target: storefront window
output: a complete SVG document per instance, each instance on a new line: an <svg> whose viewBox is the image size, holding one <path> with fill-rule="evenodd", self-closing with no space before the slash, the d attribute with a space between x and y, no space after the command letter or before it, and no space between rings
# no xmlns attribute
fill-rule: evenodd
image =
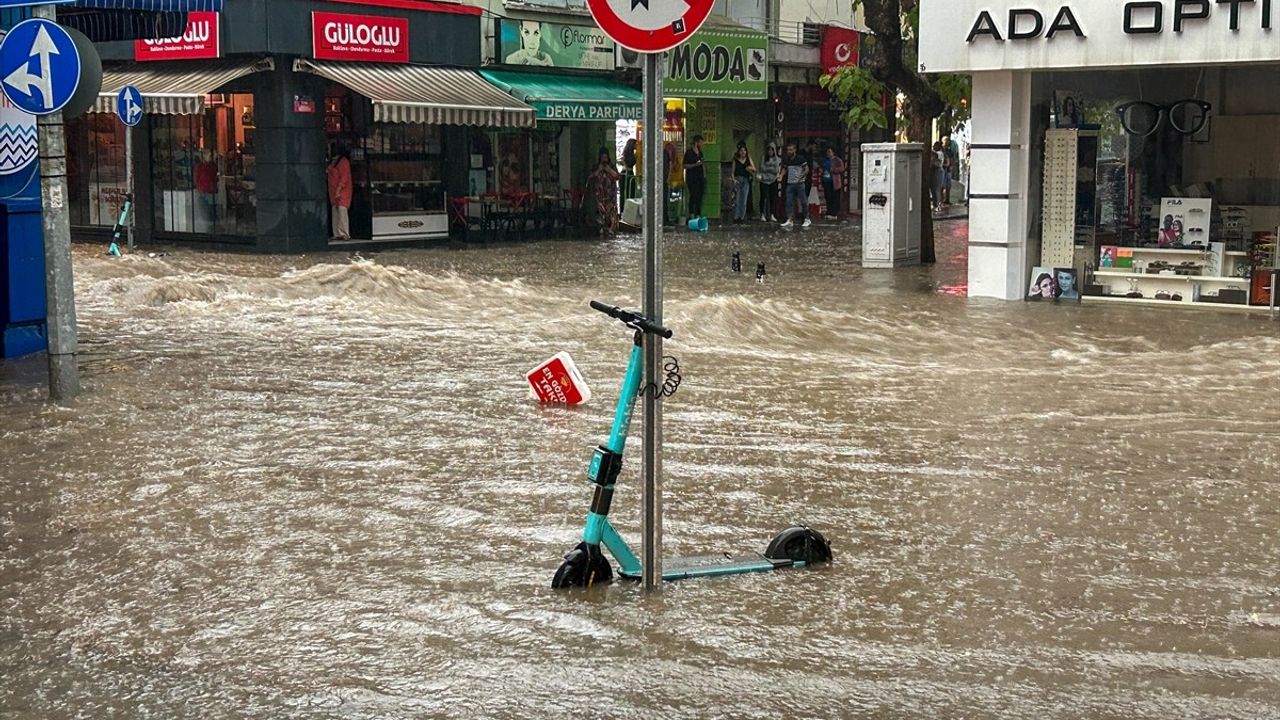
<svg viewBox="0 0 1280 720"><path fill-rule="evenodd" d="M370 202L373 215L440 212L444 209L444 188L441 180L442 164L442 134L440 126L417 124L375 123L363 147L367 171ZM353 175L353 182L359 182L359 178Z"/></svg>
<svg viewBox="0 0 1280 720"><path fill-rule="evenodd" d="M253 95L233 93L207 96L203 115L168 115L154 117L152 129L153 135L152 152L155 224L158 231L167 232L238 236L253 236L256 232L256 211Z"/></svg>
<svg viewBox="0 0 1280 720"><path fill-rule="evenodd" d="M1084 294L1124 299L1253 304L1265 303L1280 221L1280 144L1273 130L1280 117L1273 67L1062 73L1041 81L1040 95L1050 102L1049 127L1045 132L1043 249L1039 278L1048 266L1073 266L1084 284Z"/></svg>
<svg viewBox="0 0 1280 720"><path fill-rule="evenodd" d="M125 128L114 114L90 113L67 122L67 136L69 144L67 162L70 223L77 226L113 226L117 219L127 191L125 155Z"/></svg>
<svg viewBox="0 0 1280 720"><path fill-rule="evenodd" d="M520 131L519 133L501 133L498 138L499 158L497 184L500 193L505 196L511 196L526 192L529 188L530 135Z"/></svg>

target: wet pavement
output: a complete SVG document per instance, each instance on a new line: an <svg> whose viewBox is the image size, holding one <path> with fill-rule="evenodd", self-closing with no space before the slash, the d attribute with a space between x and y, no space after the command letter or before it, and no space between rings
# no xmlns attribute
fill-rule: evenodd
<svg viewBox="0 0 1280 720"><path fill-rule="evenodd" d="M85 396L69 409L46 405L42 359L0 364L0 717L313 718L524 717L735 718L1280 718L1280 402L1280 325L1260 315L965 300L964 223L944 223L937 267L863 272L851 226L787 233L750 228L668 239L667 314L685 383L666 407L666 548L669 556L753 549L790 522L808 522L833 540L836 562L817 569L672 584L651 598L629 583L564 594L548 587L561 555L576 543L591 492L583 476L591 448L604 439L629 342L626 332L585 306L592 299L639 304L639 238L381 252L359 263L342 254L273 258L174 251L162 257L107 258L82 245L76 258ZM559 350L571 351L597 398L581 410L538 408L528 400L522 373ZM617 526L635 542L639 462L631 458L614 505ZM736 249L746 272L728 271Z"/></svg>

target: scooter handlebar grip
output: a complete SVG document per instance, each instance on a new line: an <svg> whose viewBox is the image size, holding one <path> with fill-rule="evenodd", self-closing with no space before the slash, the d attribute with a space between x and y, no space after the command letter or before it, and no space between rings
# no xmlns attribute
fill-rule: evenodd
<svg viewBox="0 0 1280 720"><path fill-rule="evenodd" d="M672 331L664 327L645 320L639 324L647 332L658 335L666 339L670 339L673 335Z"/></svg>
<svg viewBox="0 0 1280 720"><path fill-rule="evenodd" d="M591 308L628 324L632 324L644 331L653 334L669 339L673 336L673 332L634 313L597 301L593 300L589 303Z"/></svg>

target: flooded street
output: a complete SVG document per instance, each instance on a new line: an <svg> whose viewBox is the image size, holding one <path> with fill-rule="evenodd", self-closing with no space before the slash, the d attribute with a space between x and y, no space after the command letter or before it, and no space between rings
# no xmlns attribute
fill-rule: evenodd
<svg viewBox="0 0 1280 720"><path fill-rule="evenodd" d="M276 258L177 251L113 259L79 245L76 266L85 395L70 409L47 405L43 358L0 365L0 718L558 718L1280 718L1280 324L1260 315L965 300L964 225L948 222L937 268L863 272L848 232L675 235L666 245L668 352L679 357L685 382L666 406L666 556L757 549L788 523L807 522L831 539L836 562L816 569L671 584L650 598L629 582L567 594L548 587L562 555L578 541L591 492L584 475L592 448L605 439L630 340L624 329L586 306L589 299L639 306L640 239L381 252L357 263L342 254ZM543 409L530 402L522 374L559 350L570 351L596 396L583 410ZM638 548L639 426L614 505L614 522ZM745 272L728 271L736 248Z"/></svg>

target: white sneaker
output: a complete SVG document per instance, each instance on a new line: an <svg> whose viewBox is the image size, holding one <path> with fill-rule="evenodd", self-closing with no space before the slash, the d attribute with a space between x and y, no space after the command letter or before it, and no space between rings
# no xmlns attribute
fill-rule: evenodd
<svg viewBox="0 0 1280 720"><path fill-rule="evenodd" d="M807 228L811 227L812 223L811 219L807 218L803 222L802 226L803 228Z"/></svg>
<svg viewBox="0 0 1280 720"><path fill-rule="evenodd" d="M761 222L767 222L768 220L767 216L765 214L761 214L760 219Z"/></svg>
<svg viewBox="0 0 1280 720"><path fill-rule="evenodd" d="M790 219L789 219L780 225L785 229L790 229L794 227L794 222Z"/></svg>

